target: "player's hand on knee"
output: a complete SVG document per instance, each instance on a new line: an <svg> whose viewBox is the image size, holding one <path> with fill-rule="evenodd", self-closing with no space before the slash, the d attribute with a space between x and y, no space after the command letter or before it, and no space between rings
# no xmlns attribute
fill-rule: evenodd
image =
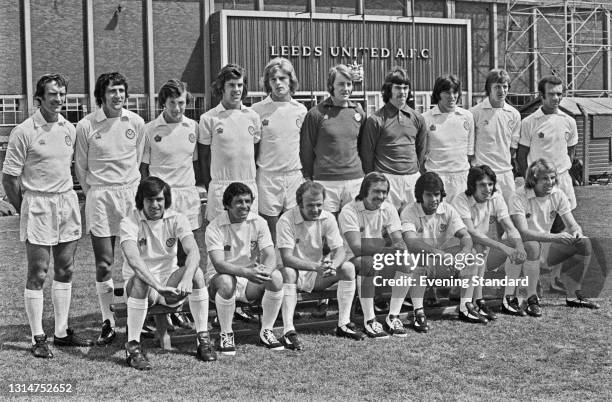
<svg viewBox="0 0 612 402"><path fill-rule="evenodd" d="M186 278L183 278L179 283L176 288L177 291L180 296L186 296L192 293L193 285L193 281Z"/></svg>
<svg viewBox="0 0 612 402"><path fill-rule="evenodd" d="M513 249L509 256L510 260L513 264L521 264L526 260L527 256L526 251L523 249Z"/></svg>
<svg viewBox="0 0 612 402"><path fill-rule="evenodd" d="M554 242L569 246L573 245L575 238L572 234L566 232L562 232L560 233L552 234L553 243Z"/></svg>
<svg viewBox="0 0 612 402"><path fill-rule="evenodd" d="M262 264L256 264L249 270L249 274L247 275L247 279L252 282L259 284L261 284L270 280L271 280L271 274L273 270L266 266Z"/></svg>
<svg viewBox="0 0 612 402"><path fill-rule="evenodd" d="M166 286L162 286L156 290L163 297L167 299L168 298L175 298L180 295L180 294L177 289L177 288Z"/></svg>

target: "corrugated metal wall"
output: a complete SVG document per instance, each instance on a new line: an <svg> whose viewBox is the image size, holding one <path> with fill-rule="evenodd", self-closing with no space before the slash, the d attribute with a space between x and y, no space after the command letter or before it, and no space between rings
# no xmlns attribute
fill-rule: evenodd
<svg viewBox="0 0 612 402"><path fill-rule="evenodd" d="M466 84L468 71L467 48L467 29L466 25L416 24L414 43L411 37L411 25L405 22L364 21L291 19L264 17L245 17L228 15L227 20L227 62L235 62L247 67L251 90L259 89L255 82L262 74L264 66L271 57L270 46L296 45L308 47L322 46L322 56L286 56L293 62L299 77L301 90L311 90L324 91L327 74L330 67L339 63L351 64L355 61L364 64L368 92L380 90L385 73L394 65L401 65L410 72L415 91L430 90L436 77L444 73L455 73ZM342 49L362 48L385 48L389 50L389 57L382 57L369 53L364 57L359 53L343 54ZM397 49L401 47L406 55L412 47L419 49L429 49L431 58L396 58ZM213 27L214 35L220 35L221 26ZM336 51L340 54L334 57ZM213 71L219 68L215 65Z"/></svg>

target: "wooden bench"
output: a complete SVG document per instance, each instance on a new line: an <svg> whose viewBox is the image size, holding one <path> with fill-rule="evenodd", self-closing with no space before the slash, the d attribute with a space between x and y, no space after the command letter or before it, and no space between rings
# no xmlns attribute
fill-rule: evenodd
<svg viewBox="0 0 612 402"><path fill-rule="evenodd" d="M147 317L151 317L155 320L156 332L156 337L159 341L160 347L164 350L168 350L172 348L168 322L167 315L173 313L185 313L190 312L189 304L186 299L183 304L177 307L170 307L158 304L148 308ZM303 303L336 298L336 289L310 293L298 292L297 299L299 303ZM116 318L127 318L127 307L126 303L113 303L110 307ZM250 304L237 301L235 306L239 307L250 306L260 316L261 306L258 302ZM115 296L123 296L123 288L115 288Z"/></svg>

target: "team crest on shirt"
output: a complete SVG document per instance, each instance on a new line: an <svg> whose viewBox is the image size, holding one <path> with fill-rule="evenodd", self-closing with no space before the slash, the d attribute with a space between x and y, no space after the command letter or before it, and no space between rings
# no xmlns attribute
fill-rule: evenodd
<svg viewBox="0 0 612 402"><path fill-rule="evenodd" d="M434 124L432 124L429 128L430 131L435 131L436 129L436 125Z"/></svg>
<svg viewBox="0 0 612 402"><path fill-rule="evenodd" d="M357 122L360 122L362 120L362 116L358 113L355 113L354 117Z"/></svg>
<svg viewBox="0 0 612 402"><path fill-rule="evenodd" d="M439 226L439 231L441 232L445 232L447 230L448 226L447 224L443 223L442 222Z"/></svg>
<svg viewBox="0 0 612 402"><path fill-rule="evenodd" d="M508 125L510 129L513 129L516 124L516 121L514 120L510 120L509 122L508 120Z"/></svg>
<svg viewBox="0 0 612 402"><path fill-rule="evenodd" d="M126 137L131 140L135 138L136 134L133 129L127 129L125 133Z"/></svg>
<svg viewBox="0 0 612 402"><path fill-rule="evenodd" d="M141 247L145 247L147 245L147 241L146 238L142 237L144 238L139 239L138 242L138 246Z"/></svg>
<svg viewBox="0 0 612 402"><path fill-rule="evenodd" d="M527 214L526 212L526 218L529 219L532 215L532 214L528 212Z"/></svg>
<svg viewBox="0 0 612 402"><path fill-rule="evenodd" d="M195 133L190 133L189 136L189 140L191 143L195 143L196 141L196 137Z"/></svg>
<svg viewBox="0 0 612 402"><path fill-rule="evenodd" d="M249 126L248 129L249 134L254 135L255 131L255 127L253 126Z"/></svg>
<svg viewBox="0 0 612 402"><path fill-rule="evenodd" d="M157 142L161 142L162 138L160 135L156 135L154 138L154 141Z"/></svg>
<svg viewBox="0 0 612 402"><path fill-rule="evenodd" d="M485 126L486 126L490 123L489 122L488 120L484 120L482 125Z"/></svg>
<svg viewBox="0 0 612 402"><path fill-rule="evenodd" d="M46 143L47 142L43 139L42 138L39 142L39 145L45 145Z"/></svg>
<svg viewBox="0 0 612 402"><path fill-rule="evenodd" d="M72 138L71 140L70 136L66 135L65 137L65 141L66 145L70 147L71 145L72 147Z"/></svg>
<svg viewBox="0 0 612 402"><path fill-rule="evenodd" d="M101 139L101 135L100 133L96 133L94 136L94 139L99 140Z"/></svg>
<svg viewBox="0 0 612 402"><path fill-rule="evenodd" d="M172 237L166 240L166 246L170 248L174 246L176 243L176 238Z"/></svg>
<svg viewBox="0 0 612 402"><path fill-rule="evenodd" d="M464 121L463 126L466 131L469 131L470 127L470 125L468 121L466 121L468 120Z"/></svg>
<svg viewBox="0 0 612 402"><path fill-rule="evenodd" d="M263 127L264 126L268 126L269 125L269 121L268 119L264 119L262 122Z"/></svg>
<svg viewBox="0 0 612 402"><path fill-rule="evenodd" d="M497 222L497 220L495 216L490 216L489 219L489 224L493 224Z"/></svg>
<svg viewBox="0 0 612 402"><path fill-rule="evenodd" d="M222 126L220 126L216 129L216 133L218 134L222 134L224 130Z"/></svg>
<svg viewBox="0 0 612 402"><path fill-rule="evenodd" d="M296 126L299 128L301 128L302 124L302 120L299 118L297 118L296 121Z"/></svg>
<svg viewBox="0 0 612 402"><path fill-rule="evenodd" d="M544 138L544 134L543 132L539 132L538 135L538 136L540 139Z"/></svg>

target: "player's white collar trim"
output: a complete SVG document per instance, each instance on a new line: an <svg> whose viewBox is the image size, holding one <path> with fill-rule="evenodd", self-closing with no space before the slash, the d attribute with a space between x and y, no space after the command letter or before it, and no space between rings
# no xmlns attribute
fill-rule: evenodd
<svg viewBox="0 0 612 402"><path fill-rule="evenodd" d="M58 114L58 121L56 122L47 122L38 108L36 111L32 116L32 119L34 127L39 127L47 125L49 125L57 123L61 125L63 125L68 121L60 114Z"/></svg>
<svg viewBox="0 0 612 402"><path fill-rule="evenodd" d="M96 122L101 122L109 118L106 116L102 107L98 107L96 111L94 113L94 117ZM129 114L128 116L129 111L123 108L121 110L121 115L119 116L121 120L129 120Z"/></svg>
<svg viewBox="0 0 612 402"><path fill-rule="evenodd" d="M305 221L300 211L299 206L295 206L290 212L293 216L293 220L295 224L300 224L304 222ZM328 217L325 210L323 210L320 215L316 220L324 220L328 218Z"/></svg>
<svg viewBox="0 0 612 402"><path fill-rule="evenodd" d="M169 209L165 209L164 214L160 220L163 220L168 219L178 214L177 213L177 212L173 210ZM141 210L136 209L136 212L138 217L140 221L149 221L144 214L145 213Z"/></svg>
<svg viewBox="0 0 612 402"><path fill-rule="evenodd" d="M229 218L229 214L227 210L224 210L222 214L218 216L219 222L219 226L223 226L232 224L232 223ZM251 211L249 211L248 215L245 222L251 221L257 219L257 215Z"/></svg>
<svg viewBox="0 0 612 402"><path fill-rule="evenodd" d="M525 188L525 192L526 196L527 199L536 198L537 198L534 189L529 189ZM558 187L557 186L553 186L551 193L546 195L540 198L542 198L551 196L555 193L560 191Z"/></svg>
<svg viewBox="0 0 612 402"><path fill-rule="evenodd" d="M162 111L158 116L153 122L154 126L166 126L172 124L166 122ZM182 116L182 120L179 123L183 126L189 126L186 116ZM172 123L173 124L178 124L176 123Z"/></svg>
<svg viewBox="0 0 612 402"><path fill-rule="evenodd" d="M461 115L465 114L465 109L459 106L455 106L455 110L453 112L449 112L445 113L441 112L438 105L437 104L429 111L434 115L452 114L456 114Z"/></svg>
<svg viewBox="0 0 612 402"><path fill-rule="evenodd" d="M442 201L438 206L434 214L438 215L442 215L445 214L446 210L446 206L445 201ZM420 218L421 217L427 216L422 207L422 204L420 203L415 202L416 206L417 214Z"/></svg>
<svg viewBox="0 0 612 402"><path fill-rule="evenodd" d="M248 111L248 109L241 101L239 109L227 109L223 106L222 102L218 102L220 103L215 107L215 110L219 113L226 111L237 110L241 111L242 112Z"/></svg>
<svg viewBox="0 0 612 402"><path fill-rule="evenodd" d="M485 109L495 109L490 102L489 97L486 97L482 102L482 108ZM504 103L501 109L505 111L512 111L512 108L505 100Z"/></svg>
<svg viewBox="0 0 612 402"><path fill-rule="evenodd" d="M271 95L269 95L261 101L260 104L266 104L273 103L275 102L271 97ZM287 102L276 102L277 103L289 103L292 105L297 106L301 105L298 101L292 98Z"/></svg>

